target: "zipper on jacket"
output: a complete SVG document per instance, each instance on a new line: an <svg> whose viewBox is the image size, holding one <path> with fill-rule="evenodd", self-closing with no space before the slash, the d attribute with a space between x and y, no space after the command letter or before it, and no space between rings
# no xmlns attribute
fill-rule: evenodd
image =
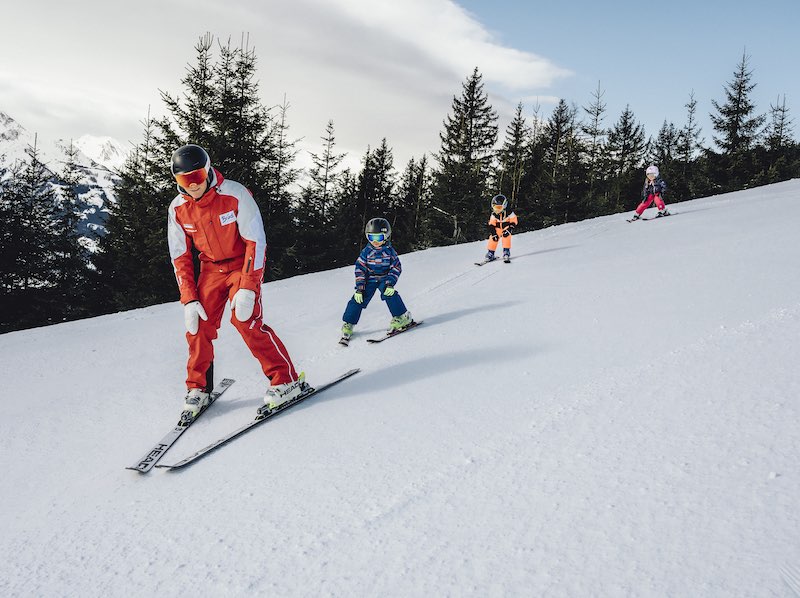
<svg viewBox="0 0 800 598"><path fill-rule="evenodd" d="M250 272L250 268L252 261L252 255L249 259L248 257L248 262L245 271L245 273L249 273Z"/></svg>

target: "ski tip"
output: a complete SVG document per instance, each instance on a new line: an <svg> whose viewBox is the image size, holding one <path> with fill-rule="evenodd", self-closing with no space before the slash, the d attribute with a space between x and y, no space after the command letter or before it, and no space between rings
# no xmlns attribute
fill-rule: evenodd
<svg viewBox="0 0 800 598"><path fill-rule="evenodd" d="M156 464L155 467L157 468L166 470L171 471L171 470L179 468L179 464Z"/></svg>

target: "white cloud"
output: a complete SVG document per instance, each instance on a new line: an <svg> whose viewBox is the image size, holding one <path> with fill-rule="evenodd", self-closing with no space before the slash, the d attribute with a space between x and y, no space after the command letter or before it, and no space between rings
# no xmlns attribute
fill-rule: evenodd
<svg viewBox="0 0 800 598"><path fill-rule="evenodd" d="M316 148L329 120L334 121L339 149L361 158L367 146L376 147L384 136L394 151L396 168L401 169L410 157L438 150L438 132L462 84L477 66L501 119L501 128L523 96L539 97L544 105L553 99L539 94L570 73L542 57L504 45L468 12L450 0L283 0L263 3L255 0L221 4L212 0L145 3L133 13L121 5L82 0L83 7L103 21L76 20L62 28L40 22L47 30L38 50L43 54L71 52L68 40L82 39L72 72L48 68L46 60L14 63L17 71L0 74L0 106L29 129L58 137L89 133L136 141L141 135L141 123L150 105L155 115L163 111L157 90L181 93L180 79L195 58L194 45L205 30L238 46L244 30L258 58L261 95L265 105L280 104L286 96L291 106L289 111L290 135L304 138L300 146ZM19 11L14 18L25 20L27 12ZM142 37L142 28L148 31L146 44Z"/></svg>

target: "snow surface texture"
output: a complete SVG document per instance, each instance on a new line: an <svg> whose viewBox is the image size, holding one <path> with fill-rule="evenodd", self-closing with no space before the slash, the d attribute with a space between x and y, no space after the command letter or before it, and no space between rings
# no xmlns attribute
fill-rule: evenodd
<svg viewBox="0 0 800 598"><path fill-rule="evenodd" d="M800 586L800 377L795 369L800 348L800 287L798 246L800 181L796 181L674 205L672 218L628 224L620 214L514 236L512 264L472 265L486 251L480 242L404 255L399 289L410 309L426 325L377 346L363 341L385 329L390 315L378 298L369 307L348 349L338 345L340 317L352 289L351 267L269 283L263 291L267 318L314 384L357 366L362 373L245 435L183 471L140 474L126 470L176 422L182 402L185 355L182 308L176 303L0 336L3 391L0 442L4 463L0 496L0 596L794 596ZM227 318L217 344L216 376L238 381L174 446L161 463L173 463L252 418L265 390L265 378Z"/></svg>

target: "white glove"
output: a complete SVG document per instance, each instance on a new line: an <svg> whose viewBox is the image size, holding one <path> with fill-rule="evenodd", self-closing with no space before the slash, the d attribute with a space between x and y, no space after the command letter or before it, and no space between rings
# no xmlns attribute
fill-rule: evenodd
<svg viewBox="0 0 800 598"><path fill-rule="evenodd" d="M201 318L205 321L207 321L208 317L203 307L199 301L195 300L184 305L184 315L186 328L189 334L193 335L197 334L199 326L199 318Z"/></svg>
<svg viewBox="0 0 800 598"><path fill-rule="evenodd" d="M243 322L249 320L253 313L255 302L256 292L248 289L241 288L235 293L231 302L231 306L238 321Z"/></svg>

